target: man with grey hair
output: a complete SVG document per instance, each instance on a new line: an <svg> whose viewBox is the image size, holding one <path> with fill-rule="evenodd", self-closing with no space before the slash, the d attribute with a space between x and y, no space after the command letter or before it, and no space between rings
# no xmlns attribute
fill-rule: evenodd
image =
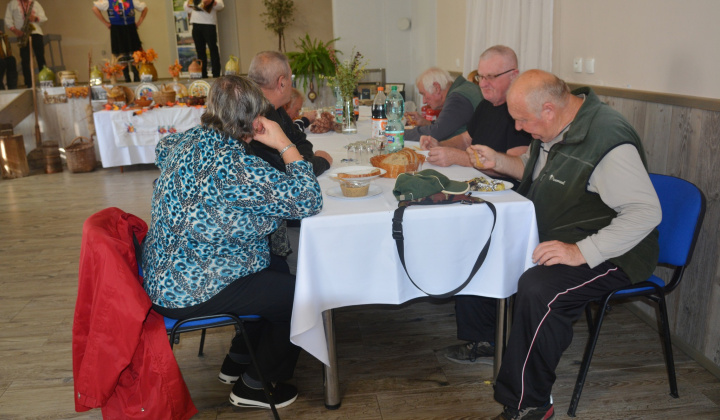
<svg viewBox="0 0 720 420"><path fill-rule="evenodd" d="M304 159L312 164L314 173L318 176L331 167L332 159L328 152L320 151L313 152L313 145L307 139L306 135L296 127L283 106L289 102L292 96L292 74L287 57L282 53L275 51L265 51L257 54L251 62L248 74L249 78L259 85L265 96L274 107L274 111L269 112L268 118L278 123L292 143L296 146ZM258 155L280 170L284 170L284 164L275 150L270 149L258 142L252 142L251 145Z"/></svg>
<svg viewBox="0 0 720 420"><path fill-rule="evenodd" d="M572 341L574 321L580 317L587 303L615 289L645 280L653 273L659 253L657 226L661 219L660 203L648 175L644 149L636 132L623 116L602 102L589 87L571 92L563 80L537 69L520 74L507 93L508 108L518 128L527 131L534 139L528 151L521 156L509 156L482 145L474 145L466 150L481 169L491 169L522 180L517 191L531 200L535 206L540 244L535 248L532 258L537 265L527 270L519 279L511 332L495 386L494 398L505 407L497 419L551 419L554 413L551 394L555 378L555 370L564 351Z"/></svg>
<svg viewBox="0 0 720 420"><path fill-rule="evenodd" d="M512 156L519 156L525 152L532 139L528 133L516 129L514 121L508 111L506 100L506 94L511 83L519 74L516 54L510 47L497 45L489 48L480 55L478 66L478 78L483 97L467 126L467 131L441 142L430 136L422 136L420 142L422 147L429 150L427 162L439 166L459 165L469 167L473 166L465 150L472 144L481 144ZM460 295L455 297L457 338L465 343L448 346L444 351L444 357L453 362L463 364L481 363L492 364L495 352L494 342L496 327L496 299L479 296ZM516 185L517 180L489 170L482 170L487 175L509 181Z"/></svg>
<svg viewBox="0 0 720 420"><path fill-rule="evenodd" d="M416 80L416 85L426 104L432 108L441 111L436 120L431 123L415 113L408 113L419 125L412 129L405 130L405 140L412 141L419 141L422 135L429 135L439 140L444 140L466 131L466 125L471 118L475 109L483 98L478 85L468 81L460 75L454 81L447 71L436 67L431 67L423 72Z"/></svg>

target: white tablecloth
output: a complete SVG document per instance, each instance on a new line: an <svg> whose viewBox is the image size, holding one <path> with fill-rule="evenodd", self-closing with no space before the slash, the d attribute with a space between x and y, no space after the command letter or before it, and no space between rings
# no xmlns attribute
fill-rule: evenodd
<svg viewBox="0 0 720 420"><path fill-rule="evenodd" d="M323 191L324 206L321 214L302 220L298 253L296 288L291 329L291 340L327 365L329 361L322 311L346 306L368 304L399 304L425 295L410 282L401 265L391 233L392 217L398 203L392 193L395 179L379 178L373 182L383 190L379 196L356 199L335 198L327 195L327 190L338 185L325 174L318 178ZM413 280L428 293L438 294L452 290L466 279L490 232L492 214L486 205L470 205L455 204L439 206L415 206L406 210L404 220L406 262ZM533 203L512 191L478 194L496 205L497 221L486 261L470 283L461 293L499 298L505 298L515 293L519 276L532 265L531 254L538 242ZM368 138L370 122L360 121L358 135L326 134L309 136L316 150L327 150L334 158L333 167L341 165L340 160L346 156L344 146L350 142ZM440 168L429 164L424 167L435 169L456 180L468 180L479 175L475 169L459 167ZM406 147L417 143L407 142Z"/></svg>
<svg viewBox="0 0 720 420"><path fill-rule="evenodd" d="M160 138L175 131L183 131L200 123L200 118L205 108L175 106L152 109L141 114L133 116L134 111L99 111L94 113L95 128L97 135L97 142L103 167L110 167L146 163L155 163L155 147Z"/></svg>

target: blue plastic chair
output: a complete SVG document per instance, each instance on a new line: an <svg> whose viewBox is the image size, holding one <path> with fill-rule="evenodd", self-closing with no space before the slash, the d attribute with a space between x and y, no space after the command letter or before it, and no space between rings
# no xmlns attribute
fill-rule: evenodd
<svg viewBox="0 0 720 420"><path fill-rule="evenodd" d="M652 275L648 280L612 291L597 301L600 305L593 323L590 305L586 306L586 316L590 334L568 411L569 417L574 417L580 398L603 321L611 300L635 297L643 297L658 305L660 316L658 320L660 327L658 331L663 340L665 360L670 388L670 395L675 398L679 397L678 393L667 312L665 295L675 289L681 280L686 268L690 262L705 213L705 198L702 192L693 184L682 179L665 175L649 174L659 198L662 210L662 221L658 227L660 251L658 265L671 268L672 276L667 284L659 277Z"/></svg>
<svg viewBox="0 0 720 420"><path fill-rule="evenodd" d="M250 315L240 316L232 314L215 314L217 315L204 316L189 318L182 320L173 319L164 316L164 324L169 337L171 350L179 341L179 336L183 333L201 330L201 336L198 354L198 357L202 357L203 353L205 338L207 329L212 328L231 326L235 327L236 334L242 334L246 344L253 365L258 366L252 344L244 326L244 322L256 322L261 320L261 317L257 315ZM275 419L280 420L280 418L275 405L268 385L259 369L257 371L259 378L263 385L263 389ZM136 251L136 259L138 263L138 269L140 277L144 278L141 263L139 257L140 244L135 237L133 237Z"/></svg>

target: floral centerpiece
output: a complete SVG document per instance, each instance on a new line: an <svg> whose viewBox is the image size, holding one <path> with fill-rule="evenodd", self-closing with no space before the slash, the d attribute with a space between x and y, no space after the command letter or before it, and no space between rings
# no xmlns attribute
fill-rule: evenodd
<svg viewBox="0 0 720 420"><path fill-rule="evenodd" d="M344 99L349 99L351 100L359 82L365 76L367 63L362 54L352 49L352 59L341 61L337 58L336 50L332 49L330 52L330 58L335 68L335 76L320 76L327 79L330 86L334 88L338 87Z"/></svg>
<svg viewBox="0 0 720 420"><path fill-rule="evenodd" d="M366 74L366 69L367 63L362 54L353 48L351 55L352 59L347 59L343 61L338 60L335 49L330 51L330 58L335 68L335 76L319 77L328 79L328 84L334 88L338 88L343 99L343 121L342 132L346 134L353 134L357 132L356 126L353 113L353 94L356 89L358 84Z"/></svg>
<svg viewBox="0 0 720 420"><path fill-rule="evenodd" d="M148 63L153 63L158 56L154 49L151 48L146 51L141 50L133 52L133 59L135 64Z"/></svg>
<svg viewBox="0 0 720 420"><path fill-rule="evenodd" d="M135 66L137 67L140 74L141 82L147 82L156 81L158 77L157 72L153 64L153 62L158 56L156 52L152 48L145 51L141 50L133 52L133 58Z"/></svg>
<svg viewBox="0 0 720 420"><path fill-rule="evenodd" d="M106 79L109 79L113 85L117 83L117 76L120 75L126 66L126 65L118 63L117 57L112 57L111 61L106 59L101 69Z"/></svg>
<svg viewBox="0 0 720 420"><path fill-rule="evenodd" d="M176 58L174 65L169 66L169 72L171 76L174 80L178 78L179 78L182 68L182 66Z"/></svg>

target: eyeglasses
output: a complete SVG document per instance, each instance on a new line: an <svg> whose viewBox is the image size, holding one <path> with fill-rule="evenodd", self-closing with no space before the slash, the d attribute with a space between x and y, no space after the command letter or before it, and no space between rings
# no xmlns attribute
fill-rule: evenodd
<svg viewBox="0 0 720 420"><path fill-rule="evenodd" d="M482 79L486 80L490 82L494 81L498 77L513 71L517 69L512 69L493 75L481 75L479 74L475 75L474 80L479 83Z"/></svg>

